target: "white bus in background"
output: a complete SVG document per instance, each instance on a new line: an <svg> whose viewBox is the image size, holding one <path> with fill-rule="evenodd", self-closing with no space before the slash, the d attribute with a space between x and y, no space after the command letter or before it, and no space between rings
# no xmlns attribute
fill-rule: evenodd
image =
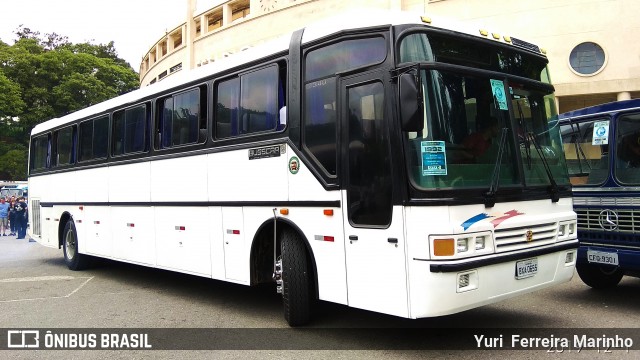
<svg viewBox="0 0 640 360"><path fill-rule="evenodd" d="M15 196L16 198L23 197L28 197L28 184L25 180L24 182L10 182L4 183L0 188L0 197L10 197Z"/></svg>
<svg viewBox="0 0 640 360"><path fill-rule="evenodd" d="M361 13L303 28L284 38L150 86L36 126L32 132L30 155L30 236L45 246L62 248L68 268L79 271L95 256L247 285L275 282L283 297L285 318L291 326L309 322L316 299L408 318L420 318L455 313L568 281L573 277L577 244L569 183L545 55L536 46L514 38L495 38L482 31L463 32L415 14ZM483 155L472 154L463 141L470 133L483 128L492 116L499 124L499 135ZM176 192L176 182L188 182L190 186Z"/></svg>

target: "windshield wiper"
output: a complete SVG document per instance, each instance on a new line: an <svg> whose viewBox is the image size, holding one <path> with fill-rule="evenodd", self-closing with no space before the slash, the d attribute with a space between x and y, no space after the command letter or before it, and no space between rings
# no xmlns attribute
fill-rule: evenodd
<svg viewBox="0 0 640 360"><path fill-rule="evenodd" d="M524 117L523 111L520 102L516 101L517 106L518 104L519 119L519 123L523 133L523 141L525 148L525 152L527 160L528 169L531 170L532 165L532 161L530 149L530 144L529 140L527 136L528 131Z"/></svg>
<svg viewBox="0 0 640 360"><path fill-rule="evenodd" d="M578 130L576 134L578 136L572 136L572 138L578 160L578 164L579 168L581 174L584 173L582 166L582 160L584 160L589 170L593 170L592 169L591 165L586 155L583 150L581 145L584 141L581 134L579 124L576 124ZM582 156L582 158L579 157Z"/></svg>
<svg viewBox="0 0 640 360"><path fill-rule="evenodd" d="M534 134L529 132L530 139L534 146L543 164L546 173L549 179L550 183L550 193L552 202L559 202L559 193L557 183L556 183L545 155L541 147L535 138Z"/></svg>
<svg viewBox="0 0 640 360"><path fill-rule="evenodd" d="M493 171L489 189L484 195L484 204L486 208L490 208L494 206L496 201L495 196L499 186L500 178L500 172L502 159L505 147L506 140L508 129L505 127L503 127L501 132L499 146L495 165Z"/></svg>

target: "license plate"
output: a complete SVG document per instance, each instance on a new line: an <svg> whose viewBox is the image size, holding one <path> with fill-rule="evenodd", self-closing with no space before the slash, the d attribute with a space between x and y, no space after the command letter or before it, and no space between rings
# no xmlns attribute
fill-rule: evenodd
<svg viewBox="0 0 640 360"><path fill-rule="evenodd" d="M534 276L538 270L538 262L536 257L531 259L523 260L516 262L516 266L515 271L516 279L522 279Z"/></svg>
<svg viewBox="0 0 640 360"><path fill-rule="evenodd" d="M588 250L587 252L588 262L595 263L613 265L617 266L619 264L618 259L618 254L616 253L603 252L599 251Z"/></svg>

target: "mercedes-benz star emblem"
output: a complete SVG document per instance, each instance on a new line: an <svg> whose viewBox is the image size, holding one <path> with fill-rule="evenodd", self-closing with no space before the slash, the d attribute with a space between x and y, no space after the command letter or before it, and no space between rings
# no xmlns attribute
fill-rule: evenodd
<svg viewBox="0 0 640 360"><path fill-rule="evenodd" d="M618 214L613 210L607 209L600 212L598 220L601 228L606 231L612 231L617 229L618 225Z"/></svg>

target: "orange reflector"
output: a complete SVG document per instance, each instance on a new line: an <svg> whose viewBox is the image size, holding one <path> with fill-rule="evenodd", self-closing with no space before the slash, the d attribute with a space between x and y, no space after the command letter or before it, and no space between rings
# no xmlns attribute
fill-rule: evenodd
<svg viewBox="0 0 640 360"><path fill-rule="evenodd" d="M333 216L333 209L324 209L324 215L329 216Z"/></svg>
<svg viewBox="0 0 640 360"><path fill-rule="evenodd" d="M289 214L289 210L286 208L281 208L283 209L279 209L281 210L279 211L281 215L287 215Z"/></svg>
<svg viewBox="0 0 640 360"><path fill-rule="evenodd" d="M434 247L434 256L450 256L454 255L455 251L455 243L454 239L435 239L433 243Z"/></svg>

